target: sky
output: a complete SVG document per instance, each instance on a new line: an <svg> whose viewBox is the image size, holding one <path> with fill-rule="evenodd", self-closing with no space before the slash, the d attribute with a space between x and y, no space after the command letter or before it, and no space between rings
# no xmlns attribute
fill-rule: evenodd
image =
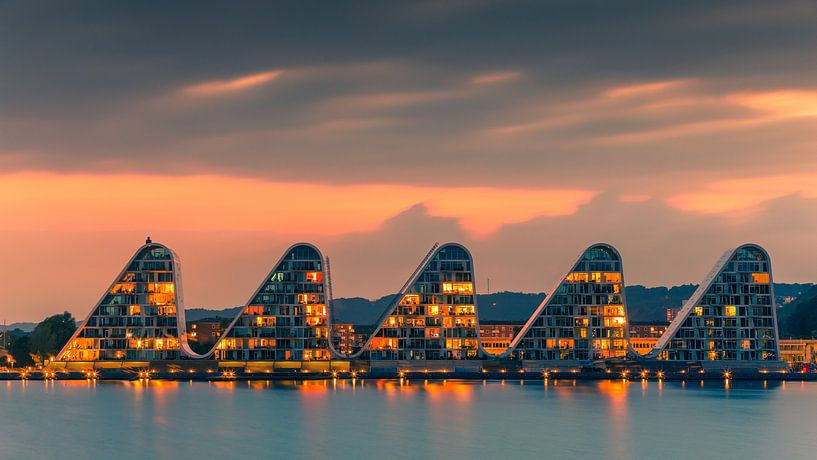
<svg viewBox="0 0 817 460"><path fill-rule="evenodd" d="M503 290L539 292L549 289L585 247L594 242L612 243L623 255L627 283L651 286L698 283L724 250L745 242L761 243L772 255L776 281L817 282L817 4L812 1L450 1L442 2L113 2L7 1L0 3L0 298L0 321L36 321L65 309L83 318L147 235L173 248L183 260L185 306L219 308L243 304L290 244L311 241L330 257L335 297L378 297L398 289L435 241L458 241L472 249L479 292Z"/></svg>

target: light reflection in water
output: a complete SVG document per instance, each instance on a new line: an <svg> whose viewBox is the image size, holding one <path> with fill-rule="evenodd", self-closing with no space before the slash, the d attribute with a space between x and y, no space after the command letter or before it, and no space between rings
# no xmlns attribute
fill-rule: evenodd
<svg viewBox="0 0 817 460"><path fill-rule="evenodd" d="M554 458L672 458L671 452L682 452L689 458L813 458L817 440L799 434L814 419L809 407L817 397L817 383L706 381L704 386L673 381L626 382L619 379L593 382L544 379L535 381L383 380L288 381L174 382L169 381L125 382L94 381L8 382L0 386L0 411L16 415L11 419L0 418L0 445L5 453L24 446L33 458L84 458L88 433L105 433L93 448L99 458L247 458L286 457L338 457L373 458L386 451L397 457L458 457L481 458L542 456L543 448ZM723 414L740 414L740 424L723 424ZM49 433L49 443L39 442L35 433Z"/></svg>
<svg viewBox="0 0 817 460"><path fill-rule="evenodd" d="M630 382L627 380L598 381L597 389L601 395L605 396L608 403L608 417L610 433L607 451L611 453L617 458L626 458L631 457L629 447L631 440L629 436L628 401ZM647 391L647 382L643 380L641 387L642 399Z"/></svg>

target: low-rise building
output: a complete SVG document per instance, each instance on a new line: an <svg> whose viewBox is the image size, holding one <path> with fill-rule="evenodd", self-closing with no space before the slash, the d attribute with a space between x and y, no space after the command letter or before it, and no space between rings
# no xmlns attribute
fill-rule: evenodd
<svg viewBox="0 0 817 460"><path fill-rule="evenodd" d="M663 321L631 321L629 327L629 334L630 338L659 338L667 329L670 323Z"/></svg>
<svg viewBox="0 0 817 460"><path fill-rule="evenodd" d="M365 345L366 341L374 328L373 326L356 326L352 324L344 323L334 323L332 327L333 334L332 335L333 340L332 344L336 351L344 355L351 355L356 351L362 349Z"/></svg>
<svg viewBox="0 0 817 460"><path fill-rule="evenodd" d="M642 355L648 354L653 348L658 341L660 337L636 337L630 336L630 344L634 351Z"/></svg>
<svg viewBox="0 0 817 460"><path fill-rule="evenodd" d="M482 347L484 351L490 354L497 355L502 353L507 350L513 340L525 324L521 323L510 323L487 321L480 322L480 338Z"/></svg>
<svg viewBox="0 0 817 460"><path fill-rule="evenodd" d="M809 371L815 368L815 363L817 363L817 340L813 339L782 339L779 341L780 349L781 359L789 364L789 367L794 370L805 370Z"/></svg>
<svg viewBox="0 0 817 460"><path fill-rule="evenodd" d="M218 321L197 321L188 323L189 335L189 341L199 343L215 343L223 333L222 323Z"/></svg>

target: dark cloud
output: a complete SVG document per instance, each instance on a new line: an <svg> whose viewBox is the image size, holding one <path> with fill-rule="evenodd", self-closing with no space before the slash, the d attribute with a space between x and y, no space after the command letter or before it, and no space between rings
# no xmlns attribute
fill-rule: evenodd
<svg viewBox="0 0 817 460"><path fill-rule="evenodd" d="M724 153L734 136L729 132L680 148L666 140L620 147L575 145L577 141L701 117L702 113L668 114L664 119L592 117L539 137L485 143L478 133L491 127L555 116L548 108L571 110L563 103L588 98L612 86L678 78L698 78L708 94L810 86L817 76L815 66L817 8L807 0L774 7L765 2L585 2L427 2L241 2L176 2L172 4L87 2L80 5L61 2L5 2L0 15L0 126L5 134L0 152L0 169L153 170L157 161L168 174L214 172L279 179L308 170L315 181L424 182L421 172L429 162L459 168L483 182L507 183L509 176L530 186L541 176L557 182L601 161L621 175L659 174L664 168L689 169L712 157L706 146L729 155L749 156L768 165L759 148ZM179 90L203 82L236 78L271 70L284 70L282 78L248 91L200 100L185 100ZM521 76L513 81L486 85L470 84L476 75L511 71ZM778 144L774 153L804 162L804 155ZM711 161L699 168L726 169Z"/></svg>

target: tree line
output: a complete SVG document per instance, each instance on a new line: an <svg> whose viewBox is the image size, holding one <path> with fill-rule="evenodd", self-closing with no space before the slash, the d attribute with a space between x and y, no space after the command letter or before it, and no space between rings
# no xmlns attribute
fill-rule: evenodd
<svg viewBox="0 0 817 460"><path fill-rule="evenodd" d="M72 336L76 329L76 322L72 314L67 311L61 314L51 316L39 323L31 333L27 334L20 330L6 331L7 336L7 350L13 361L14 366L21 367L43 364L45 360L55 357Z"/></svg>

